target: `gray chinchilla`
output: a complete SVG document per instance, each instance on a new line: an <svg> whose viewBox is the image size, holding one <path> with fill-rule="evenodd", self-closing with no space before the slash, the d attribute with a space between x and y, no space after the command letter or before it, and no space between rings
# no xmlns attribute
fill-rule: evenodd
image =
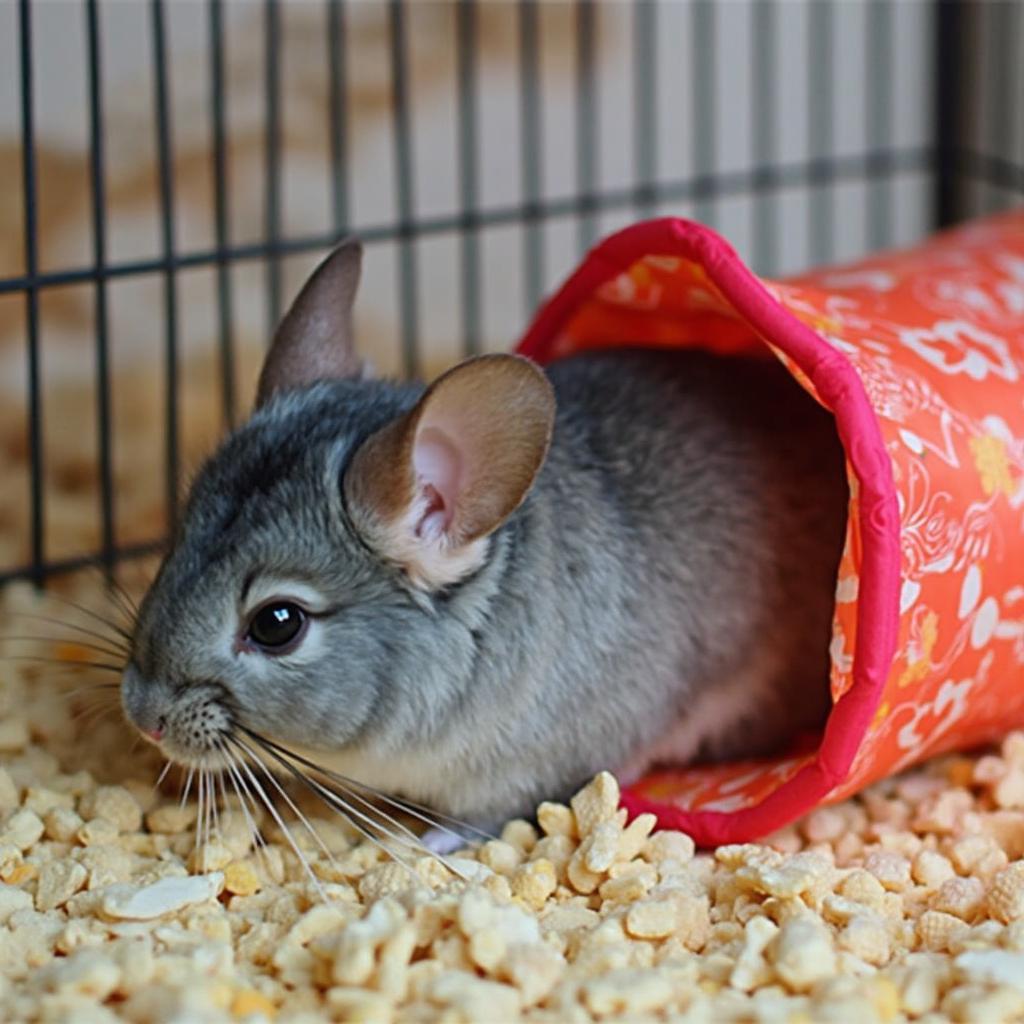
<svg viewBox="0 0 1024 1024"><path fill-rule="evenodd" d="M828 706L828 652L834 590L848 507L843 454L831 419L776 360L633 348L564 358L543 371L526 359L504 355L469 359L428 386L365 379L352 344L350 314L360 272L361 249L349 241L320 265L283 321L262 370L256 410L198 473L172 548L142 604L121 689L128 718L176 762L214 766L236 737L257 735L377 788L483 825L531 810L539 799L562 797L603 767L631 779L652 762L750 756L778 750L801 731L820 727Z"/></svg>

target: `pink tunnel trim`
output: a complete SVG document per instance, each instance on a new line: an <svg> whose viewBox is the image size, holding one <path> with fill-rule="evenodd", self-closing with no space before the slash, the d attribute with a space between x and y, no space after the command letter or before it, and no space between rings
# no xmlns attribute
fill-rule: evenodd
<svg viewBox="0 0 1024 1024"><path fill-rule="evenodd" d="M816 806L845 778L878 705L895 655L899 617L900 563L900 526L891 464L876 416L859 376L845 356L781 305L745 266L728 243L707 227L677 218L663 218L630 226L601 242L539 312L517 349L542 364L550 360L560 331L601 286L647 256L678 257L698 264L741 318L762 338L790 357L812 382L821 400L831 409L852 470L859 482L859 509L862 549L851 687L833 707L815 758L755 806L733 812L689 811L626 791L622 799L631 816L645 811L657 815L661 827L686 830L701 846L748 840L766 835Z"/></svg>

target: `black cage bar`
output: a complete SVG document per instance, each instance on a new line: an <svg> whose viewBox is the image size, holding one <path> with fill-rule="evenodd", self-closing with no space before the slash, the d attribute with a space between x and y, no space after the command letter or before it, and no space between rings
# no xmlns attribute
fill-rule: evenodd
<svg viewBox="0 0 1024 1024"><path fill-rule="evenodd" d="M184 245L176 146L174 5L154 0L146 7L157 243L149 254L114 255L110 225L110 124L103 86L110 58L102 28L123 13L113 0L81 0L91 256L54 263L40 261L38 57L48 42L38 29L46 0L20 0L12 14L19 163L9 189L21 188L21 264L0 270L0 300L21 295L20 342L24 355L23 415L26 486L19 498L25 533L0 571L0 583L22 578L36 581L92 564L113 571L120 561L155 552L175 525L185 462L182 434L183 291L187 274L210 271L214 298L211 343L221 429L239 421L239 272L254 264L262 272L264 327L271 331L291 293L290 260L320 253L354 227L369 246L393 253L395 326L402 373L424 370L423 318L434 312L423 298L436 244L453 240L456 354L472 354L486 347L489 304L499 296L486 258L501 229L517 231L519 255L509 257L508 274L519 279L523 322L551 285L553 240L567 223L577 254L596 240L606 224L674 211L717 224L741 210L750 223L750 257L756 269L771 274L790 235L785 209L794 196L807 202L805 245L808 263L831 260L841 240L836 202L841 188L862 188L866 247L890 245L901 179L930 194L927 229L1024 195L1024 116L1022 112L1024 29L1020 3L937 0L928 6L927 66L921 73L931 108L930 128L909 144L896 136L899 0L867 0L863 17L863 135L857 149L841 148L835 135L836 70L847 46L836 25L843 4L831 0L803 0L803 60L780 60L779 48L797 0L637 0L629 7L593 0L478 2L474 0L385 0L371 5L319 0L295 5L266 0L258 8L263 82L240 93L231 73L231 5L209 0L197 11L204 28L210 230L208 240ZM48 294L77 285L91 288L95 420L94 489L98 527L96 544L55 554L48 524L51 478L45 426L55 410L46 399L41 303ZM111 354L112 287L149 277L160 282L159 324L162 452L149 471L162 477L165 517L143 538L125 539L113 458L120 437L111 406L118 383ZM287 47L289 15L300 5L320 18L319 52L325 85L322 168L327 206L320 227L291 230L287 222L288 90L307 58ZM355 161L360 152L359 60L368 8L385 34L390 214L360 219ZM421 157L435 141L416 134L423 97L416 79L426 11L448 34L432 59L451 61L453 204L423 210ZM232 109L262 91L262 213L256 237L232 221L232 175L239 161ZM507 134L517 139L509 165L518 180L515 197L495 192L484 120L493 54L512 48L503 72L514 78ZM617 148L601 111L619 59L629 61L630 125L620 127L627 171L608 172ZM804 109L789 111L807 136L801 155L785 153L777 130L784 102L799 93ZM729 106L722 54L746 66L749 79L743 110ZM723 159L724 127L742 114L750 136L743 159ZM560 189L547 186L562 171L551 154L563 131L574 168ZM607 32L610 5L627 11L625 48ZM568 67L556 105L548 86L561 60Z"/></svg>

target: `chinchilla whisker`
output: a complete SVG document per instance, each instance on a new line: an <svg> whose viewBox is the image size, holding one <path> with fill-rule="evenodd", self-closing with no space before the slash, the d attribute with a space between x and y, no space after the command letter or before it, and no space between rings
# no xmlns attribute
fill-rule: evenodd
<svg viewBox="0 0 1024 1024"><path fill-rule="evenodd" d="M217 778L220 786L221 794L220 807L222 812L228 820L232 820L227 816L231 813L231 803L226 780L228 771L225 765L218 774ZM221 834L227 841L226 833L222 827ZM252 836L251 827L250 829L250 837ZM220 820L218 817L218 823L220 827Z"/></svg>
<svg viewBox="0 0 1024 1024"><path fill-rule="evenodd" d="M213 822L214 834L218 837L223 838L223 832L221 828L219 815L217 789L217 778L222 777L220 772L215 773L211 771L210 779L211 789L211 809Z"/></svg>
<svg viewBox="0 0 1024 1024"><path fill-rule="evenodd" d="M254 812L250 813L249 804L243 796L243 790L248 796L248 792L236 766L236 759L223 744L218 744L218 748L224 757L227 764L228 775L239 802L239 805L249 827L253 846L260 862L269 876L269 866L264 854L265 842L255 820L255 800L253 804Z"/></svg>
<svg viewBox="0 0 1024 1024"><path fill-rule="evenodd" d="M234 737L234 742L259 766L277 791L303 825L311 837L321 849L333 867L337 867L333 855L316 830L283 788L258 754L249 745Z"/></svg>
<svg viewBox="0 0 1024 1024"><path fill-rule="evenodd" d="M76 687L72 689L65 689L74 683L88 677L89 673L83 671L81 667L73 665L50 666L46 673L46 677L49 682L61 684L52 689L51 696L62 700L73 701L82 695L87 695L102 689L111 688L111 692L120 692L120 683L96 684ZM111 701L112 704L120 704L116 698ZM0 661L4 660L1 656Z"/></svg>
<svg viewBox="0 0 1024 1024"><path fill-rule="evenodd" d="M88 693L95 687L91 686L79 687L73 690L64 690L64 686L72 682L81 680L85 674L81 667L73 665L50 666L46 674L47 679L52 682L61 681L61 686L53 689L52 696L63 699L71 700L81 693ZM104 684L120 691L119 683ZM0 661L6 660L0 656Z"/></svg>
<svg viewBox="0 0 1024 1024"><path fill-rule="evenodd" d="M325 855L333 867L337 867L334 856L312 824L289 796L273 774L256 752L243 745L243 748L260 768L274 787L303 825L311 837Z"/></svg>
<svg viewBox="0 0 1024 1024"><path fill-rule="evenodd" d="M135 612L135 622L137 622L138 614L141 609L142 601L141 597L137 598L132 595L132 590L137 594L143 594L151 589L155 580L155 574L151 571L143 571L136 565L134 572L122 574L129 579L130 590L118 581L115 581L117 587ZM126 563L123 568L128 569L132 563Z"/></svg>
<svg viewBox="0 0 1024 1024"><path fill-rule="evenodd" d="M136 623L139 610L138 602L134 599L124 586L115 580L115 589L120 595L131 615L132 624Z"/></svg>
<svg viewBox="0 0 1024 1024"><path fill-rule="evenodd" d="M228 791L226 778L227 774L227 768L221 770L218 776L222 794L221 803L222 812L227 814L230 809L230 795Z"/></svg>
<svg viewBox="0 0 1024 1024"><path fill-rule="evenodd" d="M468 838L467 832L483 841L495 840L497 837L462 820L405 799L393 797L379 790L326 769L318 769L327 777L338 784L365 790L377 799L446 834L464 841Z"/></svg>
<svg viewBox="0 0 1024 1024"><path fill-rule="evenodd" d="M464 838L460 832L445 828L440 822L446 821L457 827L476 834L485 839L494 839L495 837L462 821L408 800L392 797L383 791L354 779L323 767L273 741L245 729L251 737L268 747L274 748L278 753L291 758L346 789L351 795L356 796L353 790L361 790L386 803L413 816L427 824L460 838ZM365 798L359 797L362 803L369 805Z"/></svg>
<svg viewBox="0 0 1024 1024"><path fill-rule="evenodd" d="M102 581L107 588L107 592L113 604L128 620L133 627L137 620L138 606L127 591L113 575L109 575L94 567L96 573L101 577Z"/></svg>
<svg viewBox="0 0 1024 1024"><path fill-rule="evenodd" d="M241 811L247 822L257 852L262 859L264 841L255 820L255 814L250 814L249 804L243 796L244 783L237 770L235 757L221 741L216 745L219 752L225 760L228 776L238 800Z"/></svg>
<svg viewBox="0 0 1024 1024"><path fill-rule="evenodd" d="M418 878L412 866L393 849L387 846L371 829L377 829L393 842L411 847L420 853L429 852L414 836L412 840L404 840L401 836L396 836L378 822L353 807L339 795L328 789L295 766L268 749L268 753L298 781L308 788L323 801L343 815L364 838L383 851L410 874L413 878Z"/></svg>
<svg viewBox="0 0 1024 1024"><path fill-rule="evenodd" d="M214 783L214 771L211 769L207 769L205 790L207 807L206 828L206 832L207 842L211 842L219 832L216 828L216 793Z"/></svg>
<svg viewBox="0 0 1024 1024"><path fill-rule="evenodd" d="M257 805L237 767L237 758L221 744L219 748L226 760L230 780L239 800L241 809L250 827L256 846L261 854L266 845L265 840L256 821Z"/></svg>
<svg viewBox="0 0 1024 1024"><path fill-rule="evenodd" d="M212 775L210 769L204 767L203 772L204 815L203 819L204 825L204 843L210 843L212 836L212 795L211 791Z"/></svg>
<svg viewBox="0 0 1024 1024"><path fill-rule="evenodd" d="M334 789L317 780L312 780L324 798L339 802L343 807L349 809L345 813L351 814L355 811L351 801L356 801L365 808L364 820L370 821L392 841L400 843L418 854L430 856L442 863L446 863L403 823L358 793L333 780ZM377 821L372 815L378 815L381 821Z"/></svg>
<svg viewBox="0 0 1024 1024"><path fill-rule="evenodd" d="M107 683L105 684L90 684L82 686L77 686L70 690L59 689L55 691L54 695L76 705L80 705L84 701L98 702L113 706L120 706L119 694L120 690L119 684ZM81 674L76 667L73 674L76 680L81 679ZM51 676L59 673L50 673Z"/></svg>
<svg viewBox="0 0 1024 1024"><path fill-rule="evenodd" d="M213 825L212 804L213 800L212 787L212 771L209 769L204 769L205 778L204 783L204 791L205 807L204 824L205 842L210 843L213 836L212 829Z"/></svg>
<svg viewBox="0 0 1024 1024"><path fill-rule="evenodd" d="M420 853L428 852L419 840L411 832L407 837L397 833L375 819L370 815L358 810L341 794L330 789L317 780L307 775L295 766L285 764L286 768L301 782L325 803L342 814L365 836L380 845L375 835L371 834L368 830L375 829L382 833L386 840L404 847L411 852ZM394 851L388 850L389 854L399 860Z"/></svg>
<svg viewBox="0 0 1024 1024"><path fill-rule="evenodd" d="M205 767L199 770L199 824L198 835L201 836L203 845L209 844L210 838L209 787L209 770Z"/></svg>
<svg viewBox="0 0 1024 1024"><path fill-rule="evenodd" d="M106 717L114 715L117 709L111 705L94 705L82 709L71 716L71 719L78 728L80 734L94 727Z"/></svg>
<svg viewBox="0 0 1024 1024"><path fill-rule="evenodd" d="M131 627L135 625L136 617L133 613L130 601L126 601L127 595L113 575L104 571L97 566L91 567L93 576L97 578L97 582L103 587L103 596L109 602L111 609L125 618Z"/></svg>
<svg viewBox="0 0 1024 1024"><path fill-rule="evenodd" d="M121 688L119 683L99 683L76 687L59 695L68 700L76 700L82 697L105 702L113 706L121 707L120 694Z"/></svg>
<svg viewBox="0 0 1024 1024"><path fill-rule="evenodd" d="M273 741L259 735L244 727L245 732L254 740L301 764L349 790L362 790L376 798L445 833L462 839L466 838L465 833L471 833L485 841L498 838L468 823L407 799L393 797L374 787L321 766Z"/></svg>
<svg viewBox="0 0 1024 1024"><path fill-rule="evenodd" d="M101 640L105 643L114 644L127 650L129 646L119 637L89 629L76 623L71 623L63 618L55 618L51 615L38 615L28 611L15 611L10 613L9 618L24 618L27 622L38 623L44 623L48 626L55 626L61 629L69 630L87 637L91 637L95 640Z"/></svg>
<svg viewBox="0 0 1024 1024"><path fill-rule="evenodd" d="M467 881L467 876L448 859L439 855L403 824L359 795L343 788L340 793L311 778L297 768L293 768L296 775L315 789L323 800L337 809L358 827L352 816L357 816L371 823L373 827L380 830L391 842L396 843L417 854L428 856L462 879ZM390 828L385 824L357 811L345 797L355 798L372 812L379 815L385 823L389 823L395 828ZM393 851L389 851L394 859L399 860Z"/></svg>
<svg viewBox="0 0 1024 1024"><path fill-rule="evenodd" d="M288 752L274 744L266 746L267 752L297 779L331 807L343 814L360 833L385 850L408 870L413 871L393 850L383 846L368 829L379 830L387 840L419 855L427 855L463 879L465 875L447 859L440 856L402 823L357 793L334 781L343 791L339 793L284 759L278 751L284 754ZM359 811L346 797L356 800L370 813ZM371 815L377 815L383 819L383 823Z"/></svg>
<svg viewBox="0 0 1024 1024"><path fill-rule="evenodd" d="M86 606L57 594L49 593L49 597L65 605L81 614L113 631L127 641L131 639L130 634L126 627L112 619Z"/></svg>
<svg viewBox="0 0 1024 1024"><path fill-rule="evenodd" d="M120 709L120 703L115 695L107 690L87 687L78 689L74 694L61 695L67 697L68 701L73 703L76 713L93 708L101 707L112 711Z"/></svg>
<svg viewBox="0 0 1024 1024"><path fill-rule="evenodd" d="M290 753L274 744L267 743L264 748L269 755L308 786L313 786L322 799L326 796L345 802L346 814L354 813L359 814L360 819L372 826L378 828L395 841L403 842L420 852L424 852L424 847L419 838L405 826L395 820L357 793L345 792L344 796L330 789L318 780L309 776L287 760ZM378 814L397 829L404 833L404 837L394 834L385 826L378 823L371 814ZM355 811L344 797L353 797L364 807L369 814Z"/></svg>
<svg viewBox="0 0 1024 1024"><path fill-rule="evenodd" d="M78 687L73 690L62 693L61 696L69 699L73 699L86 694L94 694L98 692L104 692L112 696L112 691L120 691L120 684L114 683L101 683L82 687ZM117 703L116 697L113 702Z"/></svg>
<svg viewBox="0 0 1024 1024"><path fill-rule="evenodd" d="M38 635L20 635L16 636L0 636L0 643L16 642L39 643L49 643L56 644L69 642L57 637ZM110 657L117 658L122 656L123 652L106 647L92 642L76 639L70 642L79 647Z"/></svg>
<svg viewBox="0 0 1024 1024"><path fill-rule="evenodd" d="M159 774L153 788L154 794L158 790L173 766L173 762L171 760L167 760L163 768Z"/></svg>
<svg viewBox="0 0 1024 1024"><path fill-rule="evenodd" d="M187 777L184 783L179 807L184 808L187 801L190 791L195 770L194 766L190 766Z"/></svg>
<svg viewBox="0 0 1024 1024"><path fill-rule="evenodd" d="M240 766L248 778L253 788L261 799L299 860L303 868L313 883L321 898L326 898L319 880L313 871L305 855L297 844L291 831L285 823L274 804L252 771L245 759L239 759Z"/></svg>
<svg viewBox="0 0 1024 1024"><path fill-rule="evenodd" d="M203 815L204 811L203 788L205 769L199 768L197 772L196 783L196 789L197 811L196 824L194 832L194 850L198 851L201 844L201 840L203 829Z"/></svg>
<svg viewBox="0 0 1024 1024"><path fill-rule="evenodd" d="M353 797L371 813L379 815L405 835L397 834L368 814L357 810L340 794L330 789L318 780L309 776L296 766L287 760L288 752L269 743L264 746L265 751L278 763L321 798L326 800L351 819L356 816L370 827L376 828L383 832L387 838L403 844L419 853L428 852L418 837L406 827L393 819L380 809L375 807L364 798L355 793L345 794ZM357 822L351 822L358 827Z"/></svg>
<svg viewBox="0 0 1024 1024"><path fill-rule="evenodd" d="M42 623L73 631L78 634L102 641L126 655L129 651L128 646L121 638L96 631L74 623L53 617L29 613L16 612L11 614L8 618ZM70 638L68 642L76 642Z"/></svg>
<svg viewBox="0 0 1024 1024"><path fill-rule="evenodd" d="M339 794L332 791L308 776L296 767L286 765L296 779L304 785L329 807L340 813L364 838L383 851L404 869L415 879L419 877L412 866L397 851L394 846L403 847L408 851L421 854L430 852L417 841L414 842L392 832L385 826L355 808ZM377 835L374 829L384 834L383 838Z"/></svg>
<svg viewBox="0 0 1024 1024"><path fill-rule="evenodd" d="M204 781L205 815L204 822L205 842L210 843L213 837L213 807L214 797L212 784L213 782L213 774L211 769L204 769L205 780Z"/></svg>
<svg viewBox="0 0 1024 1024"><path fill-rule="evenodd" d="M131 642L132 636L124 627L75 602L56 594L49 594L51 598L64 604L76 610L82 614L112 630L127 642Z"/></svg>
<svg viewBox="0 0 1024 1024"><path fill-rule="evenodd" d="M40 656L18 655L0 655L0 661L15 662L24 662L81 668L89 668L113 672L120 676L123 672L123 666L114 665L83 660L71 659L49 658Z"/></svg>
<svg viewBox="0 0 1024 1024"><path fill-rule="evenodd" d="M194 851L198 852L200 845L200 840L203 823L203 778L205 773L205 769L200 768L197 775L197 812L196 823L194 833Z"/></svg>
<svg viewBox="0 0 1024 1024"><path fill-rule="evenodd" d="M393 817L384 809L378 807L359 794L336 782L333 789L322 782L317 781L320 788L334 794L336 798L344 800L347 806L351 807L353 800L363 807L367 816L376 823L377 827L393 840L401 842L420 853L431 852L416 834L404 824ZM376 822L374 815L378 815L382 822Z"/></svg>
<svg viewBox="0 0 1024 1024"><path fill-rule="evenodd" d="M114 720L114 713L112 709L100 707L91 707L82 710L70 719L76 729L79 736L84 736L104 722Z"/></svg>
<svg viewBox="0 0 1024 1024"><path fill-rule="evenodd" d="M78 710L72 714L71 719L76 725L82 726L89 722L94 725L103 715L113 715L116 709L113 705L100 701L96 701Z"/></svg>
<svg viewBox="0 0 1024 1024"><path fill-rule="evenodd" d="M113 605L128 621L130 625L134 625L136 615L135 611L126 603L122 594L117 589L111 589L110 595Z"/></svg>

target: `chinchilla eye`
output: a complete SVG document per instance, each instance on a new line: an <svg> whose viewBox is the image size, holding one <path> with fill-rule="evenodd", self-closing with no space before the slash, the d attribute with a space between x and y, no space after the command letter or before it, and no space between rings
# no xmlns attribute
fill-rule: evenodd
<svg viewBox="0 0 1024 1024"><path fill-rule="evenodd" d="M303 632L307 619L305 611L295 603L286 601L272 601L258 610L251 619L247 635L247 639L256 646L270 653L278 654L294 645Z"/></svg>

